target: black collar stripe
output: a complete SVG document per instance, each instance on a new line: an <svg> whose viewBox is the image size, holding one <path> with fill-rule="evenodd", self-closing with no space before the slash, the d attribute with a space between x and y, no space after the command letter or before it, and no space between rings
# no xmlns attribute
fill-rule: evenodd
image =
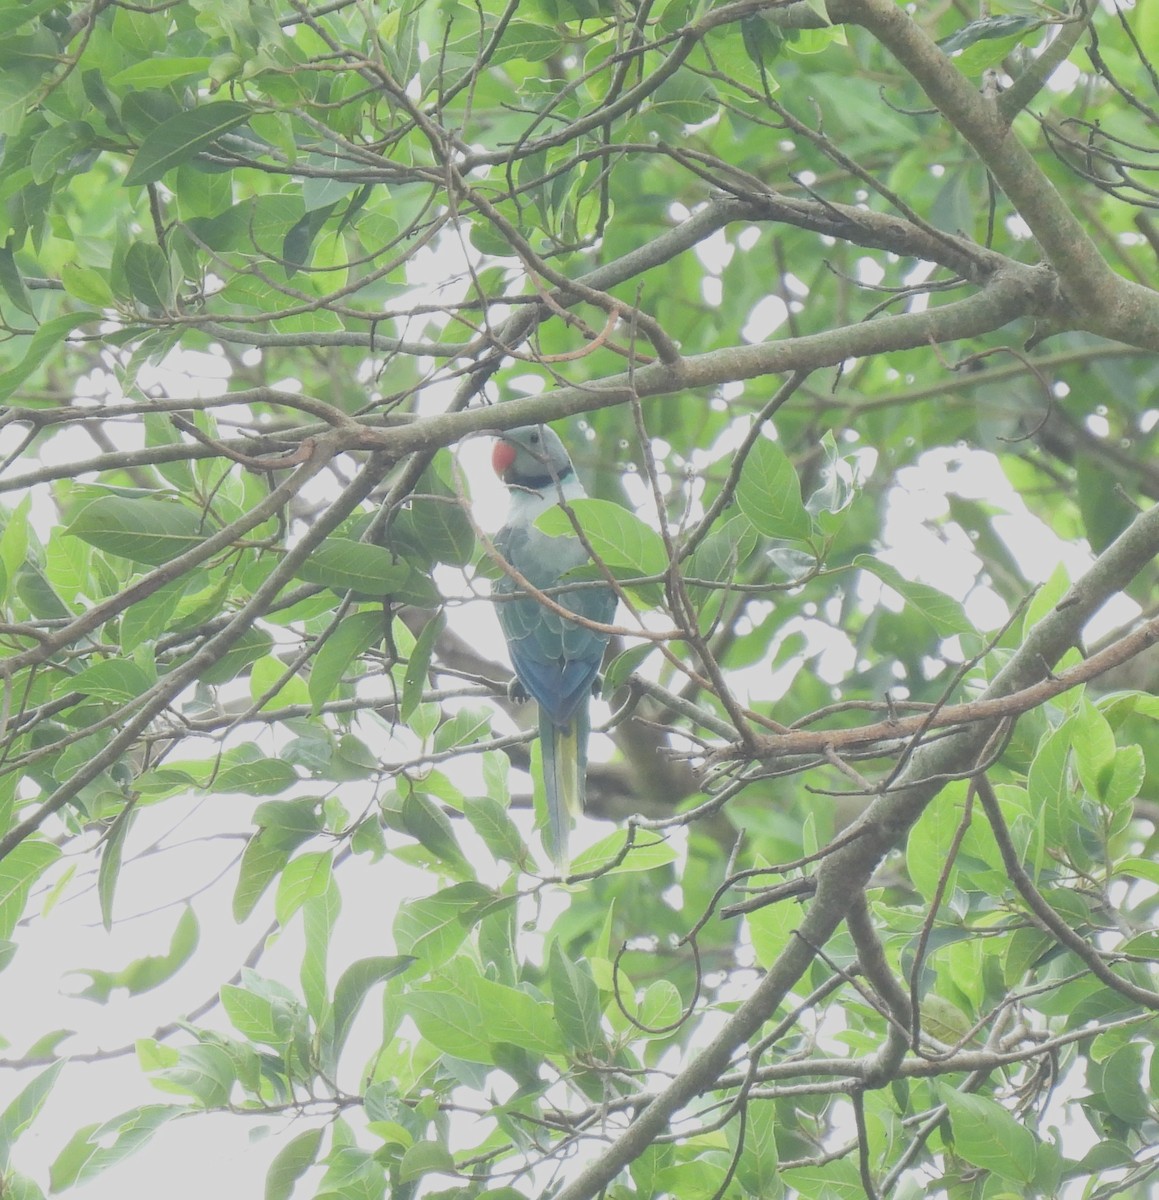
<svg viewBox="0 0 1159 1200"><path fill-rule="evenodd" d="M521 477L512 481L520 487L535 491L543 491L558 483L562 483L574 475L574 468L568 467L557 476L547 475L532 477Z"/></svg>

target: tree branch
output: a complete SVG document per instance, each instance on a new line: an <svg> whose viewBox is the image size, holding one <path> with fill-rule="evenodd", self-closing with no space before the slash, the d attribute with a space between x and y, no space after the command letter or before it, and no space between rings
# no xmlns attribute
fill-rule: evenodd
<svg viewBox="0 0 1159 1200"><path fill-rule="evenodd" d="M88 760L71 778L58 786L28 817L12 826L0 840L0 860L40 827L45 820L72 800L82 789L128 751L142 731L185 687L199 679L203 671L218 661L261 615L313 550L364 500L378 483L383 469L380 459L372 458L358 476L305 533L229 622L185 662L177 666L141 696L139 710L105 748ZM302 481L322 470L334 453L335 445L320 438L312 461L300 467L294 476Z"/></svg>
<svg viewBox="0 0 1159 1200"><path fill-rule="evenodd" d="M811 963L815 947L823 947L847 915L885 855L904 838L912 824L941 789L945 778L965 773L975 764L998 726L998 721L983 722L917 749L892 792L876 798L851 829L860 836L846 838L818 867L816 895L797 933L767 973L706 1048L692 1058L619 1137L557 1194L556 1200L591 1200L664 1131L677 1111L698 1093L714 1086L736 1052L774 1012ZM1142 515L1112 544L1059 604L1035 626L994 679L983 698L1000 699L1043 678L1052 664L1077 642L1084 624L1159 553L1159 509L1158 505Z"/></svg>
<svg viewBox="0 0 1159 1200"><path fill-rule="evenodd" d="M1156 351L1159 347L1159 294L1114 275L1070 206L1014 134L997 102L977 92L907 12L890 0L830 0L829 9L832 20L862 25L889 50L972 147L1026 222L1061 281L1065 295L1080 324L1094 332Z"/></svg>

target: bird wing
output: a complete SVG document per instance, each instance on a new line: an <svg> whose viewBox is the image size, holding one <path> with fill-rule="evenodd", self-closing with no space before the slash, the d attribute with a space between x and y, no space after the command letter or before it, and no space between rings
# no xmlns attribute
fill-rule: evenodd
<svg viewBox="0 0 1159 1200"><path fill-rule="evenodd" d="M494 587L495 594L517 597L497 603L499 617L519 679L557 726L566 727L588 693L598 673L608 637L574 622L521 592L516 582L505 575ZM496 537L496 549L536 587L543 589L559 586L567 572L586 561L586 553L577 538L548 538L534 530L507 527ZM614 614L616 599L609 587L586 587L554 596L560 605L586 619L608 624Z"/></svg>

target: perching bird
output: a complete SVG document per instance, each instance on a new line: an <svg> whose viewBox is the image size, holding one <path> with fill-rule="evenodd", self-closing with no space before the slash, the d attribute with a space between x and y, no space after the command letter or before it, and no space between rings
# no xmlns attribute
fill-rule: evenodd
<svg viewBox="0 0 1159 1200"><path fill-rule="evenodd" d="M565 864L567 838L573 817L583 810L589 727L588 699L596 683L608 636L568 620L525 592L520 599L499 601L496 607L517 677L512 696L537 700L548 820L544 841L556 864ZM562 499L569 502L586 496L560 438L544 425L515 428L498 436L492 454L493 467L509 489L510 505L506 523L493 540L498 553L534 587L544 590L568 585L564 575L588 561L588 554L578 536L552 537L535 528L535 520ZM616 598L610 587L589 585L550 594L554 602L586 619L607 625L615 612ZM493 586L498 596L520 595L517 582L505 573Z"/></svg>

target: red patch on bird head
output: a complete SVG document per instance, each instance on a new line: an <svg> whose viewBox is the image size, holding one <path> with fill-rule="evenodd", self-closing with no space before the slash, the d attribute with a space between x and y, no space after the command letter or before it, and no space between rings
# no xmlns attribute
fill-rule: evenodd
<svg viewBox="0 0 1159 1200"><path fill-rule="evenodd" d="M492 453L492 464L495 471L502 478L513 464L517 454L516 447L510 442L503 439L497 439L494 445Z"/></svg>

